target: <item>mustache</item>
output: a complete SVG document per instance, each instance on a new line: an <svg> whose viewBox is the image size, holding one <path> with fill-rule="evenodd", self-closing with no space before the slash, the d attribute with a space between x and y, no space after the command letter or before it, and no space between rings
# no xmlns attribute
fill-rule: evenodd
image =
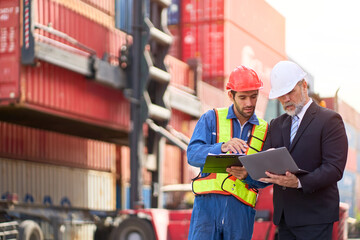
<svg viewBox="0 0 360 240"><path fill-rule="evenodd" d="M294 103L290 102L284 104L284 108L288 107L289 106L296 105Z"/></svg>

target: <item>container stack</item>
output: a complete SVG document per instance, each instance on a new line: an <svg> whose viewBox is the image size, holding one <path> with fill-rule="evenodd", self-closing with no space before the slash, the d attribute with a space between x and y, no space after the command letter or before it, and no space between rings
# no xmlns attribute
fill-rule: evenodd
<svg viewBox="0 0 360 240"><path fill-rule="evenodd" d="M224 0L189 0L177 1L173 0L174 12L169 17L169 29L171 29L175 39L179 39L180 44L174 46L170 53L181 58L185 63L188 59L195 58L200 58L202 65L202 78L204 82L217 88L223 91L231 71L238 65L243 64L254 69L258 74L264 83L264 89L257 108L258 114L262 118L265 114L268 93L270 89L269 75L272 68L278 61L287 59L285 51L285 18L276 11L264 1L260 0L251 1L245 0L236 1ZM226 97L215 102L227 103ZM207 105L206 99L201 99Z"/></svg>
<svg viewBox="0 0 360 240"><path fill-rule="evenodd" d="M66 207L105 211L112 211L116 209L116 144L80 136L87 132L80 126L96 125L108 131L125 132L129 127L129 104L125 99L122 92L89 80L83 75L42 60L37 60L35 65L28 66L20 64L21 9L29 6L20 6L21 1L1 1L2 13L9 13L9 19L1 23L1 31L5 37L1 42L0 71L0 155L0 199L17 199L19 203L26 203L30 206ZM100 59L104 53L118 57L121 44L125 42L126 34L114 28L114 6L113 1L66 1L39 0L31 1L32 24L39 26L51 26L51 28L67 35L95 52ZM38 27L33 33L35 43L45 43L59 49L85 56L90 54L74 43ZM95 225L87 222L82 224L65 226L64 239L93 239ZM54 230L45 221L40 223L45 239L52 239Z"/></svg>
<svg viewBox="0 0 360 240"><path fill-rule="evenodd" d="M345 127L348 139L348 156L343 177L338 184L340 195L340 201L349 204L349 216L355 218L360 210L360 113L355 110L352 106L345 102L339 99L333 98L326 98L325 101L327 107L336 111L341 115L345 124Z"/></svg>

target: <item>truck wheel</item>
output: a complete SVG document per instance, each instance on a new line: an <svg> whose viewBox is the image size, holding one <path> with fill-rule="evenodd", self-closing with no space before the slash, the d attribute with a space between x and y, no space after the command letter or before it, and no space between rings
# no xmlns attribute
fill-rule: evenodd
<svg viewBox="0 0 360 240"><path fill-rule="evenodd" d="M19 226L19 240L43 240L43 234L41 229L39 225L35 222L31 220L24 220Z"/></svg>
<svg viewBox="0 0 360 240"><path fill-rule="evenodd" d="M118 227L113 229L110 236L110 240L155 240L155 237L154 230L150 222L147 220L135 217L131 217L121 222L121 223Z"/></svg>

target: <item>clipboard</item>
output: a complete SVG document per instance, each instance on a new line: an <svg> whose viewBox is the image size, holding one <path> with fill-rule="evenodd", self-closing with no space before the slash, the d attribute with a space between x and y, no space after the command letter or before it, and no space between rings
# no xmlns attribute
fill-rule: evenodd
<svg viewBox="0 0 360 240"><path fill-rule="evenodd" d="M206 158L206 161L202 171L202 173L227 173L225 169L231 166L242 166L242 164L239 159L240 156L246 156L243 154L221 154L217 155L213 154L209 154Z"/></svg>
<svg viewBox="0 0 360 240"><path fill-rule="evenodd" d="M280 148L274 149L253 154L239 157L239 159L248 172L251 177L256 180L262 178L267 178L265 171L280 175L284 174L288 171L295 174L301 174L308 173L308 171L300 169L297 165L288 151L286 147L282 147Z"/></svg>

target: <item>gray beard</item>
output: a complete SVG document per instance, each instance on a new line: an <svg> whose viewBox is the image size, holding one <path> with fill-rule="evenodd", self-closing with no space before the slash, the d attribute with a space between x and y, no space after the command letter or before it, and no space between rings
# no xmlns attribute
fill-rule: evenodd
<svg viewBox="0 0 360 240"><path fill-rule="evenodd" d="M305 105L306 101L306 99L302 91L301 93L301 100L299 104L292 104L294 103L286 104L284 105L284 109L286 113L292 117L299 114ZM288 106L289 105L293 105L295 106L295 110L293 111L289 111L285 110L286 106Z"/></svg>

